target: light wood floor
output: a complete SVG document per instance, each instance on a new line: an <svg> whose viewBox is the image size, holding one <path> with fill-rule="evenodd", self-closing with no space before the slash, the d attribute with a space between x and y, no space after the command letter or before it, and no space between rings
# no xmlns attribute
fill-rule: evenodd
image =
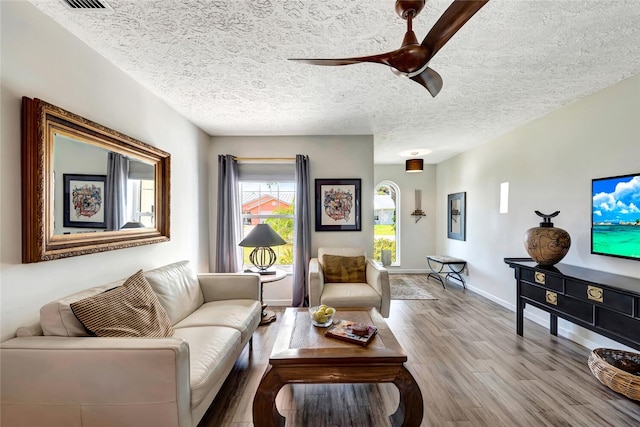
<svg viewBox="0 0 640 427"><path fill-rule="evenodd" d="M614 392L599 383L592 375L587 365L589 350L564 338L551 336L545 328L525 319L524 338L515 334L515 314L486 299L455 284L448 285L445 291L438 282L428 281L428 288L438 300L392 300L388 323L408 355L407 365L419 384L423 395L425 410L422 426L640 426L640 404ZM287 419L287 427L296 426L304 427L389 426L388 415L394 412L398 399L398 392L392 384L348 384L344 385L287 385L280 391L277 401L279 410ZM252 349L246 348L216 399L198 427L252 426L252 398L267 365L269 356L279 325L277 321L267 326L260 326L254 336ZM426 281L426 275L411 275L403 278Z"/></svg>

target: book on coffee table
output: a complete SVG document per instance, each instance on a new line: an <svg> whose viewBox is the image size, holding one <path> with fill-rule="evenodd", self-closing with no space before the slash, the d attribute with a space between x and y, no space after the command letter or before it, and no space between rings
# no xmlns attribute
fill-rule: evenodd
<svg viewBox="0 0 640 427"><path fill-rule="evenodd" d="M325 336L362 346L366 346L373 338L377 332L377 327L370 325L361 325L356 322L347 320L340 320L325 332ZM358 334L354 333L352 328L354 325L363 326L367 328L366 334Z"/></svg>

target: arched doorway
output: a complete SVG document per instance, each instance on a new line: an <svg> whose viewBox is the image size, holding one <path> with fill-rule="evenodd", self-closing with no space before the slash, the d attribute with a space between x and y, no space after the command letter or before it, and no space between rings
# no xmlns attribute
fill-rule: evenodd
<svg viewBox="0 0 640 427"><path fill-rule="evenodd" d="M380 261L382 250L391 250L391 266L400 266L400 224L398 220L400 217L400 189L394 182L385 180L379 183L376 187L374 193L374 259Z"/></svg>

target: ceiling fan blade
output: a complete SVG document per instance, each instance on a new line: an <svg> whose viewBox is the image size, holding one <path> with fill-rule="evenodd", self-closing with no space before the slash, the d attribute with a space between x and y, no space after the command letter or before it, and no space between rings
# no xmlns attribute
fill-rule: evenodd
<svg viewBox="0 0 640 427"><path fill-rule="evenodd" d="M455 0L439 19L426 36L421 45L430 51L430 58L432 58L467 21L490 0Z"/></svg>
<svg viewBox="0 0 640 427"><path fill-rule="evenodd" d="M315 59L295 58L291 58L288 60L295 61L314 65L329 66L338 66L369 62L367 63L378 63L391 66L389 61L398 51L393 51L382 54L360 57L331 59Z"/></svg>
<svg viewBox="0 0 640 427"><path fill-rule="evenodd" d="M420 84L426 88L434 98L439 93L443 86L443 81L440 75L434 70L428 67L423 71L424 72L409 78L412 80Z"/></svg>
<svg viewBox="0 0 640 427"><path fill-rule="evenodd" d="M290 58L289 60L313 65L330 66L338 66L354 64L364 62L357 60L344 58L346 59L304 59Z"/></svg>

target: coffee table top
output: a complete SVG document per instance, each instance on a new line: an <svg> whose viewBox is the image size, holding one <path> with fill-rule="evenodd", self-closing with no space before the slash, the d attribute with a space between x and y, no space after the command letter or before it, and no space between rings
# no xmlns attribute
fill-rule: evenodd
<svg viewBox="0 0 640 427"><path fill-rule="evenodd" d="M407 355L399 344L383 318L376 309L350 308L338 308L335 315L334 320L348 320L360 323L374 325L378 328L378 333L368 345L364 347L324 336L325 331L329 328L321 328L313 326L309 315L308 308L287 308L281 320L280 328L269 360L271 365L287 365L337 363L352 364L375 363L401 364L407 361Z"/></svg>

